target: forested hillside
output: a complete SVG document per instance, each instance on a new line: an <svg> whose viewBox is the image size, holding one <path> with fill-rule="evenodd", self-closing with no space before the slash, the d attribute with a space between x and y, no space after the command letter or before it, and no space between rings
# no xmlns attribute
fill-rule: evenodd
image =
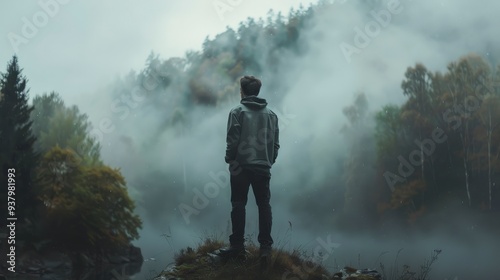
<svg viewBox="0 0 500 280"><path fill-rule="evenodd" d="M331 39L332 34L357 34L330 23L331 15L344 16L338 2L321 1L309 7L291 11L286 15L270 11L266 19L249 18L236 28L229 28L212 38L207 37L198 50L188 50L183 57L162 57L153 51L146 59L144 67L111 81L94 96L88 95L90 112L82 112L80 104L70 105L61 97L71 93L41 92L29 88L29 77L25 77L22 70L23 61L14 55L0 78L0 181L8 182L8 170L15 168L18 234L26 249L44 246L74 253L75 262L83 255L99 260L138 239L143 220L162 230L171 226L223 227L229 217L227 168L223 160L228 109L239 103L239 77L252 74L263 80L262 94L280 119L282 148L272 175L273 203L278 223L314 231L319 227L357 231L361 229L385 230L390 225L423 230L450 220L463 220L467 226L498 230L500 163L500 66L495 63L500 52L489 44L487 53L467 50L439 65L430 66L416 58L402 68L390 57L373 55L387 37L373 37L373 44L349 59L342 54L341 41ZM361 20L373 16L369 11L385 9L383 1L358 2L354 4ZM213 182L220 184L215 195L203 197L204 187ZM396 18L386 32L407 28L403 20ZM8 188L0 188L0 200L7 201ZM444 36L431 42L437 44L454 40ZM5 219L8 212L2 211L0 218Z"/></svg>
<svg viewBox="0 0 500 280"><path fill-rule="evenodd" d="M11 252L17 252L17 272L25 273L28 269L36 273L44 270L40 263L30 266L34 256L44 261L43 257L56 252L67 255L69 265L76 269L94 262L101 265L103 258L113 255L120 254L130 246L130 242L139 237L138 232L142 224L141 219L134 213L135 205L128 195L125 180L118 169L114 169L103 164L100 158L100 145L89 136L90 124L87 119L87 115L80 113L76 106L68 108L57 94L53 93L34 97L32 105L28 104L28 84L15 55L9 63L0 81L0 144L2 148L0 154L1 180L10 184L0 191L2 200L8 201L8 211L1 211L3 219L10 218L15 227L9 229ZM8 246L2 240L2 249Z"/></svg>
<svg viewBox="0 0 500 280"><path fill-rule="evenodd" d="M332 208L342 210L319 219L326 222L348 220L354 218L370 218L372 225L383 224L384 217L397 217L404 224L443 210L444 205L486 212L498 211L498 191L495 183L498 178L498 132L496 123L500 120L497 112L499 93L499 70L492 53L486 58L474 54L463 53L463 57L449 62L444 72L432 71L417 61L400 74L399 94L405 102L377 107L373 106L369 91L344 93L353 97L353 104L344 107L343 112L345 126L339 131L331 131L332 136L342 135L350 147L340 158L337 153L331 153L330 175L323 176L308 196L325 198L324 193L331 195L325 204L312 206L297 197L291 210L301 215L308 215L306 209L313 207L320 213ZM200 119L216 115L219 109L238 102L238 77L245 74L264 75L266 98L275 104L286 125L290 121L278 105L286 98L294 83L282 78L292 60L310 53L310 45L318 42L309 40L320 15L336 5L325 3L291 12L286 16L270 12L267 20L250 18L236 30L230 29L204 42L201 51L189 51L185 57L163 59L153 53L147 58L145 68L137 73L133 72L118 83L113 94L117 99L125 94L138 103L127 108L116 103L114 121L123 136L127 136L128 116L131 111L138 112L140 118L156 114L163 119L150 122L151 139L141 139L144 146L137 151L145 151L156 145L168 145L157 140L164 132L181 137L196 126ZM155 183L170 177L164 173L148 173L146 181L138 179L140 185L150 186L142 193L144 204L158 204L159 210L167 207L155 193L170 193ZM172 203L183 199L182 175L171 175L176 178L171 186ZM127 145L138 139L132 135L128 135ZM360 7L367 10L381 5L375 3L369 7ZM203 107L201 115L196 112Z"/></svg>

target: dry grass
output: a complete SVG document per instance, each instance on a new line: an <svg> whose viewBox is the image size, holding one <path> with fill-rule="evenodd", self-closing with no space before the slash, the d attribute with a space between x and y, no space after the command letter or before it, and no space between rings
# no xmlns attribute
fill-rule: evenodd
<svg viewBox="0 0 500 280"><path fill-rule="evenodd" d="M331 274L322 266L312 261L311 257L307 255L304 251L296 250L289 252L283 249L273 249L267 270L263 271L261 269L259 255L259 248L251 243L246 248L248 252L246 260L232 260L225 262L215 262L207 255L217 250L228 245L216 237L212 237L204 239L199 246L195 249L189 247L180 251L175 257L176 269L168 276L174 276L181 279L204 280L264 280L301 279L316 280L333 279ZM397 260L401 249L396 256L392 269L387 273L383 264L381 263L381 269L382 279L387 280L428 280L430 269L439 256L440 250L436 250L431 254L431 258L427 260L420 267L420 273L411 271L409 266L404 265L402 271L398 270L398 266ZM355 279L364 279L362 275Z"/></svg>
<svg viewBox="0 0 500 280"><path fill-rule="evenodd" d="M431 258L424 260L424 264L420 265L420 269L419 273L411 270L410 266L404 264L400 273L397 261L399 255L402 249L400 249L397 253L394 263L393 267L390 271L390 273L387 273L384 265L380 262L380 266L383 280L429 280L429 274L431 270L431 266L436 262L441 251L436 249L431 253Z"/></svg>
<svg viewBox="0 0 500 280"><path fill-rule="evenodd" d="M290 253L280 249L273 250L267 270L263 271L261 269L259 255L259 248L251 243L247 248L248 255L246 260L233 260L222 263L213 263L211 258L207 254L227 245L223 242L212 238L207 238L199 247L195 249L189 247L180 251L175 257L176 268L174 276L184 279L225 280L230 280L281 279L298 279L321 280L325 279L324 275L330 275L325 268L311 261L306 255L297 250Z"/></svg>

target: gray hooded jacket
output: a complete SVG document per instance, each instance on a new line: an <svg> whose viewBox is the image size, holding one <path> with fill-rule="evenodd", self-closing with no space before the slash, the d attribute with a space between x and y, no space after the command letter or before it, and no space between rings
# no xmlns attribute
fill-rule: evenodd
<svg viewBox="0 0 500 280"><path fill-rule="evenodd" d="M232 109L229 114L227 129L227 146L225 158L226 163L237 164L243 168L253 169L270 174L270 169L275 162L278 154L279 144L279 135L278 118L276 114L267 107L267 103L265 99L254 96L247 96L241 100L241 104Z"/></svg>

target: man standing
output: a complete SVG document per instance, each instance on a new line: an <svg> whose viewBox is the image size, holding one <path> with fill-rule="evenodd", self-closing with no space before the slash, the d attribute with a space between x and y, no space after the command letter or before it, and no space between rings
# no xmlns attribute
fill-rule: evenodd
<svg viewBox="0 0 500 280"><path fill-rule="evenodd" d="M267 103L265 99L258 97L261 86L261 81L253 76L245 76L240 79L240 87L241 103L230 111L227 128L227 146L225 160L229 165L230 172L231 196L232 209L231 213L232 231L229 248L221 249L218 253L223 257L233 257L244 256L245 252L244 242L245 222L246 214L245 209L250 184L252 187L259 213L259 230L258 241L260 245L260 257L267 260L270 255L273 240L271 236L272 216L270 201L270 180L271 176L270 169L275 162L278 154L279 144L279 131L277 115L267 107Z"/></svg>

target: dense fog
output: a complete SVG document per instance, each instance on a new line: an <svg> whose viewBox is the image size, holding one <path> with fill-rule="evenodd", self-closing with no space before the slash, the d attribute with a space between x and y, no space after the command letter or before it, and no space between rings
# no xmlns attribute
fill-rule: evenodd
<svg viewBox="0 0 500 280"><path fill-rule="evenodd" d="M273 217L273 236L276 247L291 250L298 248L311 252L323 240L335 243L334 249L322 262L331 272L346 265L379 269L380 261L389 269L406 264L417 270L436 249L442 251L432 268L431 279L477 279L500 272L496 264L500 258L497 224L492 224L499 211L482 215L464 209L455 202L444 202L416 224L403 224L387 219L378 220L378 214L353 210L349 213L346 199L348 164L354 150L363 150L362 165L356 172L357 181L365 183L363 194L368 199L374 197L383 172L376 167L375 114L388 104L402 105L406 99L400 86L406 69L420 62L433 72L446 72L448 64L470 54L482 57L494 70L500 54L497 28L500 24L500 19L496 14L500 4L494 1L429 1L389 0L385 1L326 1L312 5L314 13L300 30L296 45L298 50L284 48L269 54L274 45L271 37L259 36L252 44L251 59L261 68L242 69L244 75L257 75L264 83L259 96L268 100L270 108L279 116L281 150L272 171L271 185ZM129 193L136 203L136 211L144 222L140 239L133 243L141 247L146 261L143 265L141 275L148 276L157 273L171 262L175 252L187 246L195 246L207 237L213 236L227 240L230 227L230 195L228 167L224 160L227 117L230 109L239 103L238 81L229 75L215 74L216 69L207 69L192 76L215 95L215 102L194 102L204 99L187 95L193 88L187 78L191 74L178 70L191 68L184 55L178 62L162 55L162 44L156 42L149 57L141 55L147 66L122 65L118 75L103 74L110 80L102 80L98 76L72 72L50 80L64 85L75 78L85 91L77 94L60 91L62 97L88 115L94 127L90 133L102 144L102 160L110 166L119 168L126 179ZM85 55L87 46L67 42L75 56L72 64L92 65L98 73L111 68L105 55ZM251 190L247 208L247 232L249 240L257 243L258 215ZM51 65L39 65L24 58L22 50L18 54L22 65L29 72L62 73L51 69L62 65L56 52ZM111 53L142 43L137 29L127 42L113 41L113 31L102 37ZM352 125L344 109L356 103L362 92L366 98L362 124ZM226 29L220 28L218 33L226 32L227 38L210 36L215 49L235 48L235 43ZM61 9L61 18L53 17L56 21L84 23L94 30L91 18L65 18ZM251 9L249 2L243 1L225 15ZM56 37L47 26L38 37ZM99 13L115 13L112 5L106 5ZM167 37L159 27L154 27L156 37ZM164 43L166 47L182 36L182 32ZM194 51L208 50L201 40ZM164 65L165 60L178 69L170 71ZM41 90L31 85L31 94L42 94ZM148 71L153 69L155 79L147 81ZM347 227L342 215L349 215L351 226ZM270 67L269 60L277 57L279 62ZM221 84L230 87L220 94ZM4 56L11 55L11 51L2 50ZM67 89L54 83L54 89ZM159 76L171 79L166 82Z"/></svg>

